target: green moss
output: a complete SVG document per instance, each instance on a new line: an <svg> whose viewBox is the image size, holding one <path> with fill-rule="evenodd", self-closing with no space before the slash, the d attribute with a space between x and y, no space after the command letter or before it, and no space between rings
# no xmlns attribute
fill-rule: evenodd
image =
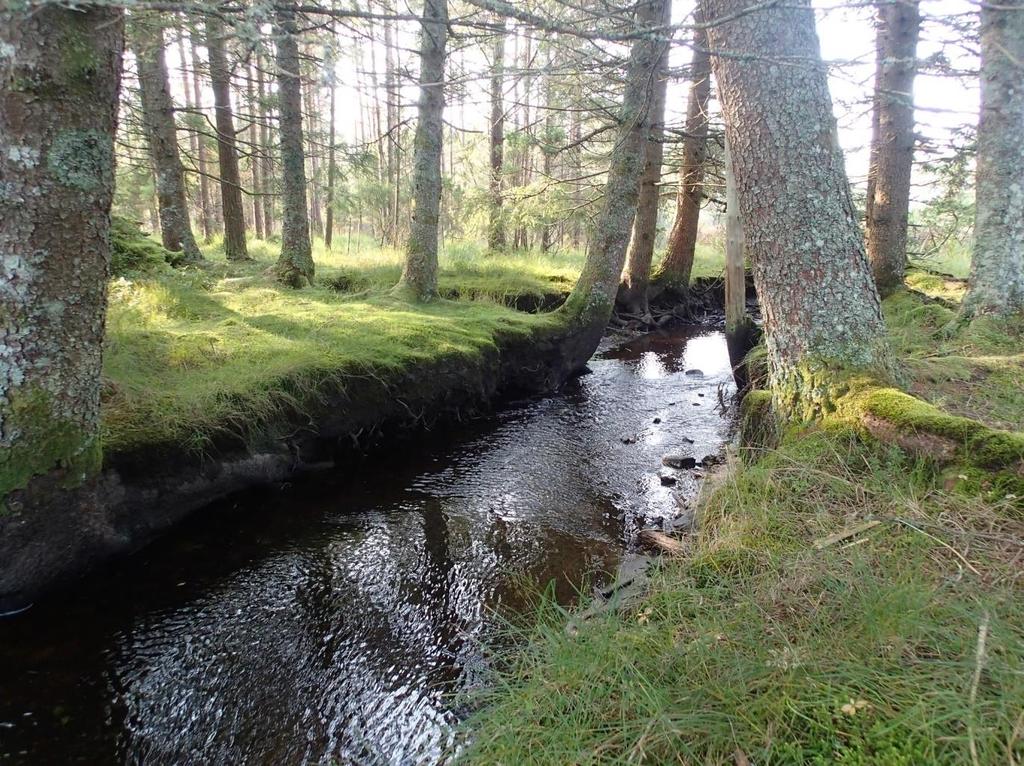
<svg viewBox="0 0 1024 766"><path fill-rule="evenodd" d="M0 507L12 492L25 488L33 478L59 469L62 473L61 481L64 486L76 486L99 470L101 456L99 440L94 436L83 434L80 427L61 416L50 394L38 389L32 390L17 389L9 394L9 404L0 411L5 433L13 437L11 447L0 451Z"/></svg>
<svg viewBox="0 0 1024 766"><path fill-rule="evenodd" d="M1014 466L1024 461L1024 434L990 428L975 420L949 414L926 402L895 389L873 388L865 392L852 395L846 403L852 411L875 416L908 433L933 434L950 440L957 445L959 457L966 462L988 467L1001 467Z"/></svg>
<svg viewBox="0 0 1024 766"><path fill-rule="evenodd" d="M175 255L166 250L157 242L145 234L135 222L117 215L111 217L110 235L111 255L111 276L118 277L146 274L163 270L167 263L171 263Z"/></svg>

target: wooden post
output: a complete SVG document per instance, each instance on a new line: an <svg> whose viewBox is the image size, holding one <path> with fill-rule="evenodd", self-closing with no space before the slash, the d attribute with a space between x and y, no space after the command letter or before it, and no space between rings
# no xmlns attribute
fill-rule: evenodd
<svg viewBox="0 0 1024 766"><path fill-rule="evenodd" d="M725 142L726 214L726 260L725 293L726 331L730 336L740 331L746 323L745 309L746 289L744 262L744 234L731 158L731 152L727 138Z"/></svg>

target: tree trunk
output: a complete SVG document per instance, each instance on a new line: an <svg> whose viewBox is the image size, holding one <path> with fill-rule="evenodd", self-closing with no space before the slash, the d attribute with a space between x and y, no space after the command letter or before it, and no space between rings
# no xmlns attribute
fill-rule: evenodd
<svg viewBox="0 0 1024 766"><path fill-rule="evenodd" d="M656 69L668 42L660 36L645 33L633 43L628 63L617 137L611 156L602 209L597 219L582 272L563 309L579 326L572 362L575 367L584 364L595 349L613 308L639 197L639 187L644 164L643 147L648 137L647 115L652 103ZM639 29L648 29L660 24L667 0L643 0L637 7L636 24Z"/></svg>
<svg viewBox="0 0 1024 766"><path fill-rule="evenodd" d="M326 248L331 249L333 238L336 177L336 152L335 148L336 134L336 121L335 117L336 99L336 84L333 71L333 59L332 63L329 103L329 139L326 202L326 215L324 239Z"/></svg>
<svg viewBox="0 0 1024 766"><path fill-rule="evenodd" d="M980 314L1007 315L1024 310L1024 154L1024 45L1024 1L1007 0L996 5L981 5L981 107L977 138L976 210L975 241L968 292L963 303L963 316L967 318Z"/></svg>
<svg viewBox="0 0 1024 766"><path fill-rule="evenodd" d="M194 41L190 37L190 49L192 65L192 82L196 109L202 114L198 116L197 123L200 131L196 133L197 149L197 155L199 167L200 195L202 210L202 223L205 242L210 241L216 228L216 219L213 200L209 187L209 176L210 168L208 157L206 136L202 134L207 128L206 115L203 105L200 72L200 61Z"/></svg>
<svg viewBox="0 0 1024 766"><path fill-rule="evenodd" d="M225 32L222 22L216 17L211 15L206 18L206 39L209 56L211 82L214 95L222 209L224 228L224 246L227 259L237 261L248 260L243 202L230 94L230 71L228 67L224 44Z"/></svg>
<svg viewBox="0 0 1024 766"><path fill-rule="evenodd" d="M490 123L490 177L489 181L490 199L488 234L488 246L490 250L499 251L506 247L506 239L503 214L502 178L504 161L504 104L503 100L504 78L505 30L501 29L496 35L493 44L493 60L491 66L490 91L491 112Z"/></svg>
<svg viewBox="0 0 1024 766"><path fill-rule="evenodd" d="M438 231L441 188L441 160L443 124L445 51L447 39L448 10L446 0L425 0L422 23L421 45L420 92L414 150L413 193L413 215L403 271L397 290L416 300L431 300L437 296Z"/></svg>
<svg viewBox="0 0 1024 766"><path fill-rule="evenodd" d="M282 283L298 288L312 282L314 274L307 207L300 68L294 13L290 9L280 8L277 13L277 74L280 116L280 135L282 166L282 248L276 267L278 278Z"/></svg>
<svg viewBox="0 0 1024 766"><path fill-rule="evenodd" d="M660 202L660 185L664 143L664 123L668 78L667 72L668 46L666 45L656 66L651 105L645 122L646 138L644 149L644 167L640 182L639 198L630 241L617 295L617 302L624 311L649 319L648 288L655 243ZM664 2L661 24L667 26L671 24L671 2Z"/></svg>
<svg viewBox="0 0 1024 766"><path fill-rule="evenodd" d="M137 64L141 103L150 156L156 178L156 190L159 208L162 245L169 251L182 253L182 262L196 264L203 259L192 232L177 138L177 133L164 53L163 29L144 26L155 23L155 18L142 19L134 25L134 50Z"/></svg>
<svg viewBox="0 0 1024 766"><path fill-rule="evenodd" d="M398 248L400 225L401 197L401 129L400 98L398 70L398 54L394 40L393 22L387 19L384 23L385 54L386 58L385 85L387 101L387 129L388 137L387 148L388 200L389 220L386 230L387 245ZM392 3L388 0L385 5L387 12L393 12Z"/></svg>
<svg viewBox="0 0 1024 766"><path fill-rule="evenodd" d="M765 321L770 375L775 402L782 412L799 417L815 417L832 407L844 377L854 370L887 377L893 369L880 306L856 217L837 133L810 0L800 0L790 5L750 9L746 0L704 0L712 51L743 52L743 56L711 56L718 85L749 253Z"/></svg>
<svg viewBox="0 0 1024 766"><path fill-rule="evenodd" d="M274 203L273 162L271 142L270 111L267 107L267 86L265 80L265 69L263 57L257 51L257 87L259 99L260 137L260 150L261 178L263 189L262 203L265 234L269 238L274 234Z"/></svg>
<svg viewBox="0 0 1024 766"><path fill-rule="evenodd" d="M190 86L190 78L187 69L187 60L184 36L179 29L178 46L178 52L181 65L182 84L185 97L185 103L188 114L187 120L191 124L188 132L190 149L194 161L199 167L198 180L199 198L196 207L205 242L209 242L212 232L212 226L209 217L209 203L207 179L205 175L205 162L201 160L202 154L200 150L202 139L200 132L203 128L201 119L195 113L199 99L198 89L193 97L193 90Z"/></svg>
<svg viewBox="0 0 1024 766"><path fill-rule="evenodd" d="M307 88L305 101L307 105L308 121L308 134L307 138L308 148L306 155L309 160L309 203L310 213L309 217L312 233L316 236L323 238L324 226L320 193L319 157L319 150L320 136L318 115L320 108L318 88L311 78Z"/></svg>
<svg viewBox="0 0 1024 766"><path fill-rule="evenodd" d="M259 137L258 112L255 93L254 80L254 74L256 67L251 62L247 72L246 89L250 123L248 132L250 147L250 166L252 178L252 198L254 226L257 238L262 240L266 238L261 200L263 192L263 187L259 157Z"/></svg>
<svg viewBox="0 0 1024 766"><path fill-rule="evenodd" d="M666 255L656 277L659 283L677 299L684 299L688 296L689 286L694 259L701 205L704 194L703 185L707 155L708 119L708 104L710 96L711 68L706 30L698 26L694 32L693 55L691 66L691 77L678 189L676 216L668 237ZM704 19L699 8L695 15L695 22L700 23Z"/></svg>
<svg viewBox="0 0 1024 766"><path fill-rule="evenodd" d="M921 20L917 0L881 0L878 10L877 54L880 58L875 86L875 109L870 188L873 199L867 209L867 251L878 290L883 297L902 286L905 274L911 174L914 148L914 110L912 89L916 70L916 50Z"/></svg>
<svg viewBox="0 0 1024 766"><path fill-rule="evenodd" d="M106 529L95 486L101 465L100 420L101 360L109 269L109 213L114 187L114 144L124 35L121 10L99 6L68 8L50 4L20 10L0 9L0 58L4 59L0 90L0 167L4 193L0 195L0 451L0 611L23 606L48 582L83 565L88 551L101 545Z"/></svg>

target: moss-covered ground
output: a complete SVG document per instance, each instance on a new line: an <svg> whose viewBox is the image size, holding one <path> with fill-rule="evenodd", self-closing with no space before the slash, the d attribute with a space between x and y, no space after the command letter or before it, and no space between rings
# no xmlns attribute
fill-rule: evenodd
<svg viewBox="0 0 1024 766"><path fill-rule="evenodd" d="M515 652L496 657L496 685L466 728L472 742L464 760L477 763L864 764L1019 764L1024 756L1024 499L959 452L943 463L876 440L840 414L828 423L783 429L773 450L739 453L703 488L697 532L687 536L688 555L664 563L644 601L623 611L586 622L575 636L565 634L565 614L553 605L542 606L536 623L521 628ZM961 288L916 272L910 286L930 296L906 292L886 301L886 317L914 394L941 407L954 432L968 424L1019 429L1024 408L1024 377L1019 374L1024 326L983 320L952 336L947 329ZM1021 433L1007 433L1008 442L1020 443Z"/></svg>
<svg viewBox="0 0 1024 766"><path fill-rule="evenodd" d="M440 290L445 299L426 305L411 305L389 295L401 272L401 252L380 247L364 238L341 238L330 251L319 240L314 247L317 275L315 286L297 291L275 284L271 271L280 246L270 241L250 241L251 263L227 263L218 242L203 249L208 262L201 268L175 269L164 263L163 249L124 221L114 221L114 277L111 284L104 369L103 447L107 454L166 444L202 452L218 434L246 435L287 407L303 407L327 387L357 376L398 376L425 362L450 358L454 367L472 360L510 335L524 335L550 321L544 316L510 308L523 297L536 304L569 292L582 266L582 252L488 254L472 244L448 243L441 258ZM722 259L708 250L702 252L694 276L721 274Z"/></svg>

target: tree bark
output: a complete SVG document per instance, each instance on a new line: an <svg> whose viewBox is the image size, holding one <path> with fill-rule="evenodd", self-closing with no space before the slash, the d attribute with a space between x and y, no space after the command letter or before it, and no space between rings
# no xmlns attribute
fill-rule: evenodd
<svg viewBox="0 0 1024 766"><path fill-rule="evenodd" d="M297 289L313 282L314 274L307 207L300 66L294 14L288 7L277 10L277 74L280 117L280 135L282 166L282 249L276 265L278 280Z"/></svg>
<svg viewBox="0 0 1024 766"><path fill-rule="evenodd" d="M815 417L832 407L846 376L857 370L876 376L889 376L893 370L878 295L870 271L847 180L810 1L800 0L790 5L751 9L745 0L704 0L714 72L719 88L748 249L763 312L774 401L781 412L798 417Z"/></svg>
<svg viewBox="0 0 1024 766"><path fill-rule="evenodd" d="M260 136L260 150L261 178L263 189L262 203L265 234L269 238L274 235L274 179L272 148L271 143L270 111L267 107L267 86L265 80L265 71L264 60L257 50L257 87L259 100Z"/></svg>
<svg viewBox="0 0 1024 766"><path fill-rule="evenodd" d="M387 144L388 204L388 224L386 228L386 241L392 247L398 247L401 216L401 123L398 66L398 53L394 40L393 21L387 19L384 23L385 55L385 88L387 100L386 112L388 140ZM386 12L393 12L392 1L387 0L385 7Z"/></svg>
<svg viewBox="0 0 1024 766"><path fill-rule="evenodd" d="M921 21L917 0L881 0L878 9L877 54L880 60L876 69L874 130L871 153L871 202L867 207L867 251L878 290L883 297L902 286L905 274L911 174L915 139L914 126L913 82L916 72L916 51Z"/></svg>
<svg viewBox="0 0 1024 766"><path fill-rule="evenodd" d="M22 606L46 581L83 565L83 551L104 537L106 528L95 485L101 465L100 416L101 361L109 270L109 213L114 187L114 144L124 35L121 10L99 6L68 8L48 4L19 10L6 6L0 13L0 178L0 410L0 610Z"/></svg>
<svg viewBox="0 0 1024 766"><path fill-rule="evenodd" d="M727 140L725 144L724 171L726 182L726 255L725 298L726 332L731 335L739 331L745 322L745 306L746 292L744 259L745 251L744 231L731 155L731 148Z"/></svg>
<svg viewBox="0 0 1024 766"><path fill-rule="evenodd" d="M668 46L666 45L656 66L652 94L652 101L645 124L644 167L640 182L639 198L630 241L617 295L617 302L623 310L649 319L648 288L656 238L661 190L660 186L664 143L664 123L668 78L667 72ZM671 2L663 2L661 25L671 25Z"/></svg>
<svg viewBox="0 0 1024 766"><path fill-rule="evenodd" d="M694 32L693 53L687 113L677 196L676 216L668 237L666 255L656 276L657 281L677 298L685 299L688 293L695 252L707 154L708 122L708 104L710 96L711 67L706 30L698 26ZM699 24L704 20L699 8L695 14L695 22Z"/></svg>
<svg viewBox="0 0 1024 766"><path fill-rule="evenodd" d="M335 116L336 104L336 83L333 70L333 59L332 62L329 102L329 136L326 205L326 214L324 238L326 247L331 250L333 239L336 174L336 151L335 147L336 135L336 120Z"/></svg>
<svg viewBox="0 0 1024 766"><path fill-rule="evenodd" d="M163 29L144 26L155 22L154 18L139 20L134 26L134 49L137 65L143 116L151 160L156 178L156 190L159 208L162 245L169 251L182 253L181 262L195 264L203 260L192 231L177 138L177 132L164 52Z"/></svg>
<svg viewBox="0 0 1024 766"><path fill-rule="evenodd" d="M201 118L195 113L200 96L197 88L194 97L191 85L194 81L189 76L187 69L187 61L184 35L179 33L178 44L178 52L181 64L181 73L189 126L189 146L194 160L199 167L198 180L199 199L196 206L205 242L209 242L212 234L212 224L210 220L208 183L205 173L205 152L201 151L202 139L200 132L203 127Z"/></svg>
<svg viewBox="0 0 1024 766"><path fill-rule="evenodd" d="M252 176L253 212L254 227L257 238L262 240L266 238L261 200L263 193L263 187L259 155L259 138L258 111L254 85L256 64L250 63L247 74L246 89L247 100L249 107L249 128L250 158L249 162Z"/></svg>
<svg viewBox="0 0 1024 766"><path fill-rule="evenodd" d="M420 92L414 150L413 195L413 215L403 271L397 290L415 300L426 301L437 297L438 229L440 208L442 135L443 130L445 55L447 36L448 11L446 0L425 0L422 22L421 44Z"/></svg>
<svg viewBox="0 0 1024 766"><path fill-rule="evenodd" d="M241 261L249 259L247 250L244 211L233 117L230 96L230 75L224 46L225 30L221 20L211 15L206 18L206 39L209 56L211 82L214 95L221 196L225 254L228 260Z"/></svg>
<svg viewBox="0 0 1024 766"><path fill-rule="evenodd" d="M639 35L632 46L627 69L617 137L611 156L602 209L597 219L582 272L563 310L578 322L580 327L574 364L583 365L594 349L612 312L638 201L640 180L644 164L643 148L648 136L647 115L652 103L656 69L667 45L666 39L653 34ZM663 17L665 0L643 0L636 9L636 26L641 30L657 26Z"/></svg>
<svg viewBox="0 0 1024 766"><path fill-rule="evenodd" d="M963 303L964 319L979 314L1009 315L1024 310L1024 154L1024 43L1024 0L1007 0L996 5L984 4L981 9L981 107L977 138L976 205L975 242L968 291Z"/></svg>
<svg viewBox="0 0 1024 766"><path fill-rule="evenodd" d="M210 169L205 132L207 125L202 93L200 70L200 60L194 40L190 36L190 50L192 65L192 83L195 96L195 107L201 114L197 116L197 123L199 130L196 134L198 160L200 175L200 194L202 209L202 223L205 241L209 243L217 227L215 206L209 187L209 173Z"/></svg>
<svg viewBox="0 0 1024 766"><path fill-rule="evenodd" d="M490 85L490 176L489 181L490 201L488 231L488 246L490 250L499 251L506 247L506 238L503 213L503 193L502 188L504 157L504 104L503 100L504 76L505 32L503 27L495 36L493 44Z"/></svg>

